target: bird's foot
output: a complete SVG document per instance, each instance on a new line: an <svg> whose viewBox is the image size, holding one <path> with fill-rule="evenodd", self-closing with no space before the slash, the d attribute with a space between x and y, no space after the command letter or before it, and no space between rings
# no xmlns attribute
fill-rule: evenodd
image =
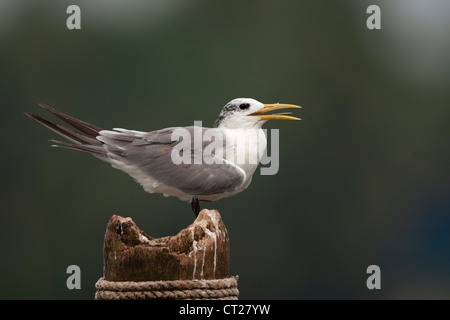
<svg viewBox="0 0 450 320"><path fill-rule="evenodd" d="M194 213L196 217L198 217L198 213L199 214L201 210L199 201L197 197L193 197L191 200L191 206Z"/></svg>

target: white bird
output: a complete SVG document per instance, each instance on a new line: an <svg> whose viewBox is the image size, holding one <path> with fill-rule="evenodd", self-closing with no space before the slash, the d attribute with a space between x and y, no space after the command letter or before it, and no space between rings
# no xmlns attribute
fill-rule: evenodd
<svg viewBox="0 0 450 320"><path fill-rule="evenodd" d="M30 113L25 114L72 142L68 143L52 140L57 146L86 152L110 164L115 168L127 173L143 186L146 192L161 193L167 196L173 196L189 201L196 216L200 211L199 201L214 201L237 194L247 188L266 148L266 138L261 128L266 121L271 119L286 120L301 120L285 114L263 114L271 111L284 108L300 108L299 106L287 104L263 104L256 100L248 98L239 98L231 101L223 107L212 128L192 126L188 127L174 127L148 132L115 128L111 130L104 130L96 126L72 117L43 104L39 105L77 129L76 130L62 126ZM186 160L180 162L179 158ZM196 137L200 134L200 140ZM185 148L179 148L183 144Z"/></svg>

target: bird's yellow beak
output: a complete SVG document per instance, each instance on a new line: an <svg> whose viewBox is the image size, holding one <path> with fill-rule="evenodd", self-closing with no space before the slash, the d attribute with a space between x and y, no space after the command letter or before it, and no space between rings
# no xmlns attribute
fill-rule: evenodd
<svg viewBox="0 0 450 320"><path fill-rule="evenodd" d="M279 109L292 108L301 108L300 106L288 104L280 104L276 103L278 104L264 104L264 108L261 109L249 115L252 116L259 117L260 119L265 120L302 120L299 118L291 116L287 116L286 114L291 114L287 112L275 114L266 115L262 115L260 114L264 113Z"/></svg>

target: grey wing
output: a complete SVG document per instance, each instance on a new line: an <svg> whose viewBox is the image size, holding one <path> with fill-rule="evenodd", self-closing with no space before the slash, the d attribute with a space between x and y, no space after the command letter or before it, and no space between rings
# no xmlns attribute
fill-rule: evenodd
<svg viewBox="0 0 450 320"><path fill-rule="evenodd" d="M110 148L113 152L109 155L115 159L123 162L137 169L142 173L151 177L168 186L176 188L189 195L196 196L204 196L232 192L244 184L247 175L242 169L235 165L222 159L213 159L218 161L208 164L204 162L196 163L195 159L202 156L201 150L194 145L193 137L191 141L191 162L176 164L172 160L172 151L179 142L172 140L172 135L175 130L180 128L168 128L147 133L121 129L114 129L118 131L101 131L97 139L103 142L106 149ZM180 129L185 129L193 136L194 127L186 127ZM207 143L203 142L200 148L204 148ZM122 152L117 152L118 148Z"/></svg>

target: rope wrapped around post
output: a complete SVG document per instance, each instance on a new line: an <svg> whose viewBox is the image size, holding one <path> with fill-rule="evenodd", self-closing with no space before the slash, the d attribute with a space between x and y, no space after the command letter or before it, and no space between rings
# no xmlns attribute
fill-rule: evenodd
<svg viewBox="0 0 450 320"><path fill-rule="evenodd" d="M237 276L224 279L200 280L184 280L162 281L143 281L139 282L127 281L122 282L108 281L101 278L96 284L97 291L95 297L96 300L146 300L150 299L205 300L237 300L239 293L237 286Z"/></svg>
<svg viewBox="0 0 450 320"><path fill-rule="evenodd" d="M199 214L195 221L176 235L160 238L154 238L148 235L138 228L131 218L124 218L113 214L108 224L104 241L104 276L97 281L95 299L102 300L175 299L218 299L223 300L238 299L239 292L237 283L238 277L229 277L229 242L228 233L219 213L215 210L204 209Z"/></svg>

